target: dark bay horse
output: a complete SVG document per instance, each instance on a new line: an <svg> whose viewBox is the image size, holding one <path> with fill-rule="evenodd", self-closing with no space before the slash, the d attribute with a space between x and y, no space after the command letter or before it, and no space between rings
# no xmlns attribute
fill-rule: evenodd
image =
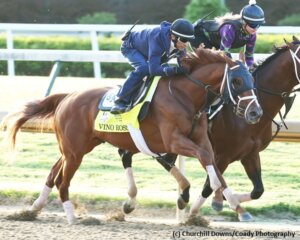
<svg viewBox="0 0 300 240"><path fill-rule="evenodd" d="M190 55L183 59L183 63L189 68L190 74L180 75L173 77L164 77L160 80L147 116L140 124L142 134L151 152L160 153L173 153L197 158L208 173L210 180L210 186L215 190L221 188L232 208L243 210L227 186L224 179L215 166L213 150L207 132L207 123L206 114L200 114L208 100L208 92L219 93L227 92L228 99L237 103L236 112L241 114L251 123L257 122L262 115L262 111L256 99L253 89L253 78L243 64L234 61L216 51L200 49L195 53ZM136 154L139 150L135 145L129 133L112 133L96 131L94 127L94 122L98 112L97 105L108 89L100 88L72 94L55 94L38 101L28 103L21 112L13 114L4 120L7 124L13 119L15 120L8 129L11 143L15 144L17 131L27 120L35 118L43 118L52 119L60 150L62 155L52 168L42 192L32 206L32 210L38 210L42 209L53 186L56 185L69 223L73 224L76 220L72 203L69 199L69 188L70 182L80 165L85 154L92 151L94 147L102 143L107 142L119 148L126 149ZM178 200L179 207L184 208L189 200L189 182L176 171L171 173L179 183L182 190ZM128 175L132 174L128 170Z"/></svg>
<svg viewBox="0 0 300 240"><path fill-rule="evenodd" d="M276 52L259 65L253 74L255 80L255 84L258 94L258 98L264 113L259 123L254 125L250 125L246 124L235 116L227 105L222 110L211 123L209 130L215 155L216 162L220 172L224 173L230 163L240 160L247 174L253 185L253 190L249 193L236 195L240 203L253 200L260 198L264 191L261 173L260 153L269 145L272 140L272 125L273 119L279 112L285 102L285 100L290 94L298 90L293 88L300 83L300 42L297 38L293 37L293 43L286 42L286 45L276 49ZM191 209L191 214L196 214L205 200L212 192L207 178L207 180L201 195L194 204ZM214 210L222 211L223 201L223 197L221 193L217 191L212 203ZM227 137L230 133L230 138Z"/></svg>

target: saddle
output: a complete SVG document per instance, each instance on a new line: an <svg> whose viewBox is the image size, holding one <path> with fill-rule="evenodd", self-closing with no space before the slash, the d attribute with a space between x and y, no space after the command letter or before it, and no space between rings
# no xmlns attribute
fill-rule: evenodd
<svg viewBox="0 0 300 240"><path fill-rule="evenodd" d="M132 99L129 105L129 109L131 109L138 104L142 102L145 98L150 88L154 78L153 76L147 76L145 80L143 81L142 82L140 87L136 87L131 94L132 95ZM102 111L110 111L114 104L115 99L116 100L118 92L119 92L119 88L115 88L110 90L104 95L98 106L98 109ZM138 117L139 121L143 120L145 118L149 108L150 104L150 102L146 102L141 109L141 110Z"/></svg>

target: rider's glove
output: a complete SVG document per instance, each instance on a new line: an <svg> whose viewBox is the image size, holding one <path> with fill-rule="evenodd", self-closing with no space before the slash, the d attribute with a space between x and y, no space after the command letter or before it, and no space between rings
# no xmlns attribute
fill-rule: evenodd
<svg viewBox="0 0 300 240"><path fill-rule="evenodd" d="M187 70L183 67L182 66L179 66L175 67L175 70L176 74L187 74Z"/></svg>
<svg viewBox="0 0 300 240"><path fill-rule="evenodd" d="M188 71L184 68L179 66L174 67L172 66L167 66L169 67L164 67L163 70L167 77L168 76L172 76L178 74L186 74L187 72Z"/></svg>

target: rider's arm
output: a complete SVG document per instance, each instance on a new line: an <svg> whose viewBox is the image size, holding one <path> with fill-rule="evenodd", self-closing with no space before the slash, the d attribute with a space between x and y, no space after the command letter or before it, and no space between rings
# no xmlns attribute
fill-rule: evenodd
<svg viewBox="0 0 300 240"><path fill-rule="evenodd" d="M179 67L169 66L171 65L165 64L161 65L161 57L163 53L163 49L159 48L157 45L153 44L152 43L149 47L149 53L148 51L149 58L148 56L149 66L149 71L150 75L155 76L171 76L182 72L180 68L179 70Z"/></svg>
<svg viewBox="0 0 300 240"><path fill-rule="evenodd" d="M256 39L256 34L253 34L249 40L246 45L245 55L246 61L247 66L250 67L253 65L254 61L254 57L253 57L255 45Z"/></svg>
<svg viewBox="0 0 300 240"><path fill-rule="evenodd" d="M229 24L226 24L222 26L219 31L220 31L221 42L220 43L220 50L224 51L230 58L231 56L230 51L229 51L231 48L235 38L235 30L233 26Z"/></svg>

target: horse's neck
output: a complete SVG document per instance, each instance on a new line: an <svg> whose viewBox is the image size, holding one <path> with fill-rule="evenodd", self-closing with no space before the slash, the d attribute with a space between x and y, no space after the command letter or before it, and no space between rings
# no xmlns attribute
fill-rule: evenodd
<svg viewBox="0 0 300 240"><path fill-rule="evenodd" d="M209 89L213 91L219 93L220 91L220 87L222 82L225 66L225 64L221 63L217 63L213 64L209 64L198 69L189 75L193 80L199 82L197 84L190 80L185 77L181 79L178 83L177 88L185 93L198 111L206 103L207 92L206 86L209 86Z"/></svg>
<svg viewBox="0 0 300 240"><path fill-rule="evenodd" d="M295 85L297 85L297 82L295 78L294 67L291 57L282 54L282 56L278 56L278 58L273 60L274 62L265 67L262 71L258 72L256 76L259 83L258 87L262 88L269 91L279 93L288 92L292 90ZM284 101L282 97L278 95L274 95L260 91L258 93L258 97L264 111L266 111L269 116L267 116L268 118L272 117L273 118L278 114L284 103ZM288 60L284 60L285 57Z"/></svg>

